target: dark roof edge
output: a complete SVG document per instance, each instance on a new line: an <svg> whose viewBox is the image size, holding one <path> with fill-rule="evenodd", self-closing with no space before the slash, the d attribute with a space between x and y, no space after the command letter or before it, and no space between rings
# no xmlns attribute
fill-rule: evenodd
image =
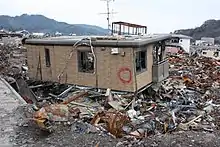
<svg viewBox="0 0 220 147"><path fill-rule="evenodd" d="M139 40L140 39L134 40L92 40L92 45L95 47L101 46L104 47L136 47L145 46L145 45L160 41L170 39L171 37L171 35L162 35L164 36L160 36L149 38L144 38L144 37ZM36 45L56 45L67 46L71 46L75 44L75 43L79 41L80 40L76 40L66 39L67 40L62 39L58 40L40 39L25 39L24 41L23 39L23 44ZM89 44L89 40L82 40L82 42L80 43Z"/></svg>

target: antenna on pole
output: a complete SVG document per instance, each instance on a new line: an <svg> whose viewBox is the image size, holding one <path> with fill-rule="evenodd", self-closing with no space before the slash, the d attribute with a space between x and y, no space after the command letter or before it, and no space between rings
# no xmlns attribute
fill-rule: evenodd
<svg viewBox="0 0 220 147"><path fill-rule="evenodd" d="M118 13L116 12L112 12L114 11L110 12L110 6L109 5L111 1L115 2L114 1L116 0L101 0L101 1L105 1L107 4L107 12L105 13L98 13L101 14L107 14L108 30L110 33L111 28L110 19L110 14L113 14L111 15Z"/></svg>

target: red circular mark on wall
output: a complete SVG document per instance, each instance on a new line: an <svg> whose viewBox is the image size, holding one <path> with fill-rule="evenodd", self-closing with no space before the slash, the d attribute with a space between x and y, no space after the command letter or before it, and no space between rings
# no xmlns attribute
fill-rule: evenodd
<svg viewBox="0 0 220 147"><path fill-rule="evenodd" d="M131 70L127 67L123 67L119 69L118 73L118 77L121 82L125 84L129 84L132 80L132 74ZM128 74L128 77L124 77L124 75L125 75Z"/></svg>

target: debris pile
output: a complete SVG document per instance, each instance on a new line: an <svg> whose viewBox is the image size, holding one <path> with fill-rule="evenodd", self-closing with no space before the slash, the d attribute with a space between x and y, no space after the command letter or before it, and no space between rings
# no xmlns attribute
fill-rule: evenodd
<svg viewBox="0 0 220 147"><path fill-rule="evenodd" d="M131 93L121 93L113 92L109 89L105 91L84 87L80 87L71 85L56 84L47 82L33 82L27 81L38 101L33 105L34 111L33 120L37 123L40 128L52 131L55 131L54 126L56 122L64 122L72 126L72 130L89 133L94 132L103 132L110 134L114 137L118 138L122 137L143 138L153 135L166 133L176 131L186 131L188 130L212 132L219 129L220 123L220 68L220 62L212 59L201 57L189 57L183 55L179 56L170 56L169 60L170 66L170 77L163 82L160 86L154 85L143 92L135 95Z"/></svg>
<svg viewBox="0 0 220 147"><path fill-rule="evenodd" d="M19 40L10 40L10 37L8 40L4 39L4 43L1 43L0 46L0 74L3 75L7 76L14 77L19 74L23 74L25 70L26 73L27 71L26 54L26 49L20 45Z"/></svg>
<svg viewBox="0 0 220 147"><path fill-rule="evenodd" d="M5 70L5 68L10 66L9 60L10 54L10 48L5 47L7 46L0 45L0 58L1 56L0 61L0 71L2 74Z"/></svg>
<svg viewBox="0 0 220 147"><path fill-rule="evenodd" d="M125 137L128 138L144 138L153 135L166 133L175 131L200 130L210 132L219 129L220 123L220 61L209 58L201 57L189 57L183 54L178 56L169 56L170 72L170 77L162 82L160 86L155 85L138 94L119 92L114 92L109 89L106 91L99 89L47 82L27 80L25 84L24 78L15 78L16 75L20 75L24 77L28 69L23 66L25 63L25 49L17 45L3 45L0 46L0 74L2 74L16 79L18 86L17 88L22 97L33 106L33 114L28 116L31 120L35 122L39 128L52 132L56 130L58 124L63 123L71 125L71 131L77 131L86 133L97 132L105 133L117 138ZM9 77L7 81L11 80Z"/></svg>
<svg viewBox="0 0 220 147"><path fill-rule="evenodd" d="M187 87L191 87L193 88L197 87L197 89L200 88L200 90L205 90L203 89L209 88L213 86L217 88L219 87L220 79L219 72L220 66L220 62L211 58L200 57L192 58L194 57L188 58L183 58L175 57L171 57L169 61L171 65L171 72L176 74L177 76L182 75L183 78L187 85Z"/></svg>

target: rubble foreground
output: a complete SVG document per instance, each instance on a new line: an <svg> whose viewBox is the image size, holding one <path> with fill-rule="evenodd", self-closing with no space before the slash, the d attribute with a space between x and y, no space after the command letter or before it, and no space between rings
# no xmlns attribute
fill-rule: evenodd
<svg viewBox="0 0 220 147"><path fill-rule="evenodd" d="M218 136L219 132L220 120L220 61L209 58L195 56L190 57L184 54L180 54L175 56L169 56L170 75L168 79L157 85L155 85L138 94L118 92L112 91L111 89L103 90L86 87L81 87L74 85L62 84L49 82L35 81L27 77L27 69L23 58L19 58L19 61L9 58L13 47L1 46L0 52L1 60L1 74L15 89L23 97L27 104L19 107L14 111L18 120L17 135L14 136L14 141L16 145L37 146L42 146L50 144L52 146L70 146L74 143L77 146L170 146L219 146L220 142ZM18 50L22 48L14 47ZM26 83L27 87L22 87Z"/></svg>

